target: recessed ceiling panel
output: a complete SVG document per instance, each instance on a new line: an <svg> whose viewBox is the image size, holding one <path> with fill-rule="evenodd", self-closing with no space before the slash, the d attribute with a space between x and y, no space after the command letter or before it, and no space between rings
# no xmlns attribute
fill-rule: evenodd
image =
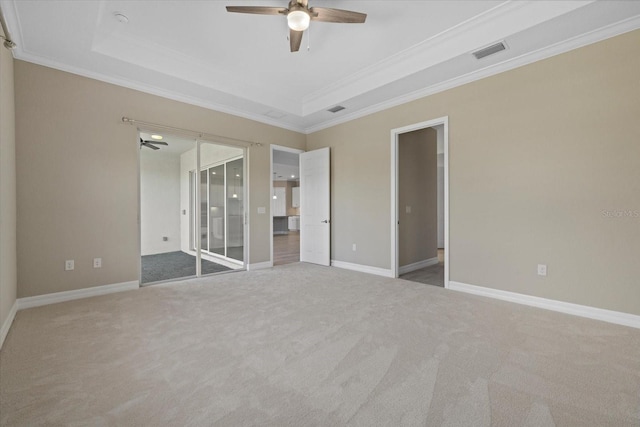
<svg viewBox="0 0 640 427"><path fill-rule="evenodd" d="M579 46L577 39L591 42L640 27L640 1L406 1L310 0L310 5L364 12L368 15L365 24L334 24L313 21L303 37L301 49L296 54L289 51L286 17L227 13L225 5L287 6L287 0L147 1L32 1L0 0L0 4L17 47L13 52L16 58L52 67L213 109L300 131L308 131L395 101L412 92L438 87L496 62L517 59L514 55L540 57L539 49L553 49L560 44ZM502 40L507 40L509 49L478 61L471 56L471 52ZM325 110L343 104L347 109L333 115Z"/></svg>

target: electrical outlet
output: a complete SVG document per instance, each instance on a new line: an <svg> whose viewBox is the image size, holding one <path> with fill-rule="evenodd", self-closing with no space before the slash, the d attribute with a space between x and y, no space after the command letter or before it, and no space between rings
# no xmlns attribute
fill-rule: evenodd
<svg viewBox="0 0 640 427"><path fill-rule="evenodd" d="M540 276L546 276L547 274L547 265L543 264L538 264L537 269L537 274Z"/></svg>
<svg viewBox="0 0 640 427"><path fill-rule="evenodd" d="M102 264L102 259L100 258L94 258L93 261L93 268L101 268Z"/></svg>
<svg viewBox="0 0 640 427"><path fill-rule="evenodd" d="M65 270L68 271L74 270L74 260L66 260L65 263Z"/></svg>
<svg viewBox="0 0 640 427"><path fill-rule="evenodd" d="M356 252L354 251L356 251L356 243L353 243L352 246L352 251Z"/></svg>

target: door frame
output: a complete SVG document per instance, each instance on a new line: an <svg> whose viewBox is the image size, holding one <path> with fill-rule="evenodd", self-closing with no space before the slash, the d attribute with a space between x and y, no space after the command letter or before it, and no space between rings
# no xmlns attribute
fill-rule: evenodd
<svg viewBox="0 0 640 427"><path fill-rule="evenodd" d="M273 180L274 167L273 158L274 151L281 151L293 153L298 154L298 155L305 152L304 150L283 146L272 144L270 146L270 152L269 195L269 221L270 255L270 259L269 263L272 268L274 265L274 256L273 225L273 213L271 208L272 204L272 196L274 191ZM298 167L300 171L300 162L298 159Z"/></svg>
<svg viewBox="0 0 640 427"><path fill-rule="evenodd" d="M449 234L449 131L448 116L442 117L394 129L391 130L391 219L390 227L391 235L391 275L395 278L399 277L399 252L398 248L399 242L398 224L399 218L399 200L398 175L399 171L398 156L399 135L410 132L440 125L444 126L444 243L444 287L449 288L450 267L449 258L450 251Z"/></svg>

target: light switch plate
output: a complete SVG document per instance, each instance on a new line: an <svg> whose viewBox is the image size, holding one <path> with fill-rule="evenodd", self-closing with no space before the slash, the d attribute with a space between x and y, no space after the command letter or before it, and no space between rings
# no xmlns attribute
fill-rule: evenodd
<svg viewBox="0 0 640 427"><path fill-rule="evenodd" d="M260 214L265 214L266 212L266 208L264 207L258 207L257 209L257 213Z"/></svg>
<svg viewBox="0 0 640 427"><path fill-rule="evenodd" d="M409 214L411 213L411 206L406 206L406 213Z"/></svg>

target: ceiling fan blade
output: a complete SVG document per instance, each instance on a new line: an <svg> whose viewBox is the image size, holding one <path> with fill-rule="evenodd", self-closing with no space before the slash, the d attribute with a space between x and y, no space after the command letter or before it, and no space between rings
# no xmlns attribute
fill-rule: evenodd
<svg viewBox="0 0 640 427"><path fill-rule="evenodd" d="M289 10L281 7L271 7L249 6L226 6L226 10L229 12L238 13L252 14L273 15L285 14Z"/></svg>
<svg viewBox="0 0 640 427"><path fill-rule="evenodd" d="M144 142L140 144L142 145L140 146L144 146L150 148L154 150L159 150L160 148L146 142Z"/></svg>
<svg viewBox="0 0 640 427"><path fill-rule="evenodd" d="M298 52L302 41L303 31L297 31L290 29L290 37L289 35L291 52Z"/></svg>
<svg viewBox="0 0 640 427"><path fill-rule="evenodd" d="M351 11L327 8L315 7L310 9L311 14L311 20L316 21L338 23L364 23L368 14Z"/></svg>
<svg viewBox="0 0 640 427"><path fill-rule="evenodd" d="M147 143L159 145L168 146L168 143L163 141L155 140L145 140L144 143Z"/></svg>

